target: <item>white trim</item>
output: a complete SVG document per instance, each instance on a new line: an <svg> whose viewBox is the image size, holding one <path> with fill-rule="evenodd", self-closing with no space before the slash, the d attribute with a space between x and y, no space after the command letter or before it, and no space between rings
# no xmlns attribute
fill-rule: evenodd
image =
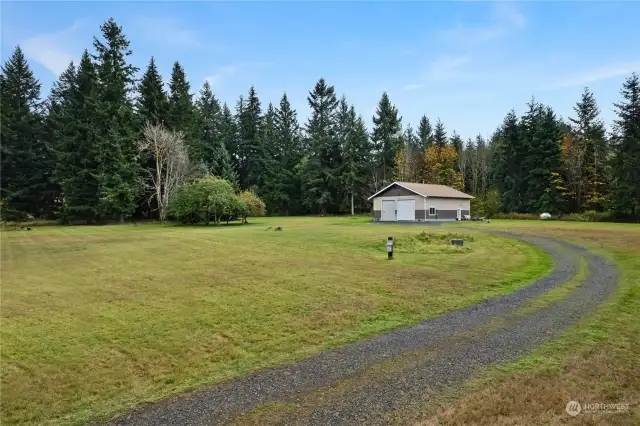
<svg viewBox="0 0 640 426"><path fill-rule="evenodd" d="M436 216L437 214L437 208L434 206L429 206L428 215L431 216ZM432 215L431 213L431 209L434 209L434 213Z"/></svg>
<svg viewBox="0 0 640 426"><path fill-rule="evenodd" d="M394 185L397 185L413 193L421 196L427 198L427 196L409 188L397 182L392 182L392 183L377 192L368 198L367 200L370 200L375 197L379 194L385 191L389 188Z"/></svg>

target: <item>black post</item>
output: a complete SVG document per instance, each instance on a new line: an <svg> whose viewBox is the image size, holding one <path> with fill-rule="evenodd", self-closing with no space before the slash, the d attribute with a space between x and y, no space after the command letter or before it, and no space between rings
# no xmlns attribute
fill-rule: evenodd
<svg viewBox="0 0 640 426"><path fill-rule="evenodd" d="M393 258L393 237L388 237L387 243L388 259L388 260L392 260Z"/></svg>

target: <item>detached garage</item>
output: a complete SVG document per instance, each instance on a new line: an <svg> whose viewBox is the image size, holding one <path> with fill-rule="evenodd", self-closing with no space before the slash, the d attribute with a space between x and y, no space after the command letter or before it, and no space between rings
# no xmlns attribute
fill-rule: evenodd
<svg viewBox="0 0 640 426"><path fill-rule="evenodd" d="M394 182L371 196L368 200L373 200L373 212L375 221L386 222L418 222L436 220L461 220L466 216L470 216L470 201L474 197L447 186L442 185L401 182Z"/></svg>

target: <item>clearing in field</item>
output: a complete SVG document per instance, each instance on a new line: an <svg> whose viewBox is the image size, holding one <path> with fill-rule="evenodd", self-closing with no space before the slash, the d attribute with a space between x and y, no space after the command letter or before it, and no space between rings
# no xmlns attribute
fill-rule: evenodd
<svg viewBox="0 0 640 426"><path fill-rule="evenodd" d="M73 424L112 416L136 405L239 376L258 369L297 360L330 347L433 316L521 287L551 270L551 259L539 249L518 241L455 228L371 225L366 218L268 218L249 226L187 227L157 225L90 227L41 227L29 232L2 232L2 423ZM394 261L386 261L385 239L391 234L398 243ZM466 240L463 248L448 245L449 238L463 236ZM282 224L283 232L264 229Z"/></svg>

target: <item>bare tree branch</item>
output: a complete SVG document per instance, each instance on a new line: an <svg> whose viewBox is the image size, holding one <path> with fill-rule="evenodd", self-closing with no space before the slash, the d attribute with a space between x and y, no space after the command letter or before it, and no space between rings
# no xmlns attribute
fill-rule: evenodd
<svg viewBox="0 0 640 426"><path fill-rule="evenodd" d="M149 174L149 181L148 185L154 189L160 217L163 222L166 218L167 208L173 193L190 178L193 170L188 155L182 134L173 132L160 125L152 125L147 123L144 130L143 138L137 144L139 152L148 152L155 161L155 170L146 170Z"/></svg>

